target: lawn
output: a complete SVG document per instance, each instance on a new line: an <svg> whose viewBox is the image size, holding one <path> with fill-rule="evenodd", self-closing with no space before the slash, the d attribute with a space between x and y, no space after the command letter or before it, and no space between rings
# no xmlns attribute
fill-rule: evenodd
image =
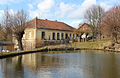
<svg viewBox="0 0 120 78"><path fill-rule="evenodd" d="M95 39L94 41L92 40L85 42L75 42L71 45L74 47L79 48L85 48L98 49L104 49L105 46L111 46L112 42L112 40L108 38L103 38L105 39Z"/></svg>

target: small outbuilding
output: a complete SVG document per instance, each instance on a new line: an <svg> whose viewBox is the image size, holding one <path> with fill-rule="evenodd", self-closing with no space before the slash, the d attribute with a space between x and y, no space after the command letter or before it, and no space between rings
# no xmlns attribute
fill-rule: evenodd
<svg viewBox="0 0 120 78"><path fill-rule="evenodd" d="M0 41L0 52L4 51L3 52L13 51L14 49L14 44L12 42L6 41Z"/></svg>
<svg viewBox="0 0 120 78"><path fill-rule="evenodd" d="M86 41L90 39L91 37L91 40L93 35L92 34L92 26L88 25L90 24L85 23L77 29L79 30L78 31L80 39L79 41Z"/></svg>

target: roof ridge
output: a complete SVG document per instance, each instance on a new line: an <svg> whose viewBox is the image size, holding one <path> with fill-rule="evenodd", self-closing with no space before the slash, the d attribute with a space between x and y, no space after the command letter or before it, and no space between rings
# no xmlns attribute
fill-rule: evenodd
<svg viewBox="0 0 120 78"><path fill-rule="evenodd" d="M29 27L31 24L35 27L37 27L36 24L37 26L36 22L37 24L37 19L39 18L36 17L26 22L28 25Z"/></svg>
<svg viewBox="0 0 120 78"><path fill-rule="evenodd" d="M37 18L35 18L32 20L28 22L32 22L28 24L30 25L28 25L29 27L42 28L54 29L63 30L68 30L73 31L74 28L75 30L75 28L63 22L55 21L53 21L45 19L40 19L36 17Z"/></svg>
<svg viewBox="0 0 120 78"><path fill-rule="evenodd" d="M79 26L78 30L85 25L86 25L91 28L93 27L91 25L87 23L84 23L80 26Z"/></svg>

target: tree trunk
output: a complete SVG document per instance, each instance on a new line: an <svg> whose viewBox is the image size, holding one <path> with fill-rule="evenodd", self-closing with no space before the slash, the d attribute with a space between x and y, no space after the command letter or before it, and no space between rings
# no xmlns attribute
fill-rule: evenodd
<svg viewBox="0 0 120 78"><path fill-rule="evenodd" d="M93 31L93 39L92 37L93 41L94 43L94 38L95 34Z"/></svg>
<svg viewBox="0 0 120 78"><path fill-rule="evenodd" d="M102 37L101 31L99 35L101 41L101 35Z"/></svg>
<svg viewBox="0 0 120 78"><path fill-rule="evenodd" d="M19 56L18 57L18 65L22 65L22 55L21 55Z"/></svg>
<svg viewBox="0 0 120 78"><path fill-rule="evenodd" d="M22 39L18 39L18 45L20 50L23 50Z"/></svg>
<svg viewBox="0 0 120 78"><path fill-rule="evenodd" d="M117 34L115 33L113 33L113 39L114 43L118 43L117 38Z"/></svg>
<svg viewBox="0 0 120 78"><path fill-rule="evenodd" d="M118 43L117 38L118 37L114 37L114 42L117 43Z"/></svg>

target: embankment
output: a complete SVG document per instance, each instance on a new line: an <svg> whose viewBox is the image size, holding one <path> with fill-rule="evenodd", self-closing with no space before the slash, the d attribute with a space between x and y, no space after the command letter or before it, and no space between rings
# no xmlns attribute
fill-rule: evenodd
<svg viewBox="0 0 120 78"><path fill-rule="evenodd" d="M40 48L35 49L28 51L20 51L8 52L4 52L0 53L0 59L10 57L21 55L31 53L41 52L56 51L66 51L81 50L98 50L107 51L116 52L120 52L120 51L118 51L111 49L104 49L105 46L111 46L112 42L110 39L103 39L99 40L100 39L96 40L93 42L94 41L84 42L77 42L73 43L70 45L55 45L47 46Z"/></svg>

